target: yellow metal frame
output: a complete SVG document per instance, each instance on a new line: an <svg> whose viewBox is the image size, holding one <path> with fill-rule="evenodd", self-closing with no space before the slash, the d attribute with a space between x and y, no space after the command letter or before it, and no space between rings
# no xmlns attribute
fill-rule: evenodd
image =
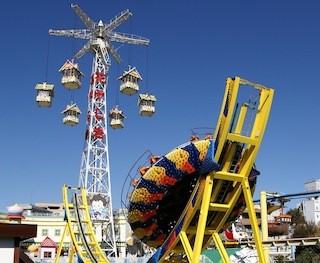
<svg viewBox="0 0 320 263"><path fill-rule="evenodd" d="M266 263L266 259L264 254L257 220L253 204L252 195L249 182L249 176L259 149L266 127L273 99L274 90L237 77L234 79L228 78L224 97L216 131L214 135L214 140L217 144L214 160L221 165L221 171L209 173L204 179L200 179L181 219L181 229L173 242L168 242L170 235L166 243L166 251L164 252L158 262L176 262L176 260L170 261L170 255L175 254L183 253L187 256L188 262L195 263L199 262L201 252L213 241L219 252L224 263L231 262L219 234L224 230L226 223L242 193L247 207L252 228L256 247L260 263ZM241 135L241 133L247 113L248 105L242 105L236 122L234 131L230 131L234 115L236 102L239 88L242 84L252 86L259 90L260 98L257 109L251 134L247 136ZM237 170L230 172L233 158L236 153L238 144L245 145ZM222 194L226 194L223 202L219 201L217 197ZM215 216L213 221L209 221L208 217L213 214ZM195 202L195 194L197 198Z"/></svg>
<svg viewBox="0 0 320 263"><path fill-rule="evenodd" d="M55 260L55 263L58 263L60 258L63 246L64 245L66 236L69 234L72 242L72 247L69 256L69 263L73 262L73 258L74 254L78 255L84 263L98 262L101 263L109 263L109 261L102 250L96 238L92 225L88 208L87 199L87 193L86 189L82 188L74 188L64 185L62 189L66 220L66 224L64 230L59 246ZM70 191L74 192L72 196L68 198L68 192Z"/></svg>

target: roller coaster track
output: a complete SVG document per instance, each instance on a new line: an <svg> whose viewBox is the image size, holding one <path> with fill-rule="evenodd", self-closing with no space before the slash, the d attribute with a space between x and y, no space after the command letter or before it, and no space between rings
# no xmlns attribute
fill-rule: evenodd
<svg viewBox="0 0 320 263"><path fill-rule="evenodd" d="M254 168L254 164L266 127L273 99L274 90L252 82L237 77L227 79L226 88L217 127L213 136L214 148L213 161L221 166L219 171L211 171L207 175L199 177L187 204L180 217L166 238L149 262L174 262L185 261L193 263L199 262L201 252L213 242L219 251L223 262L231 262L219 235L230 223L238 217L246 205L252 226L255 243L260 263L266 263L256 216L253 205L252 195L256 182L256 177L258 173ZM245 135L244 130L249 114L250 103L244 103L237 113L237 106L238 92L241 85L254 87L258 94L258 99L254 104L255 110L250 111L254 114L250 131ZM137 228L135 232L139 237L141 229Z"/></svg>
<svg viewBox="0 0 320 263"><path fill-rule="evenodd" d="M88 209L87 198L87 193L86 189L80 188L73 188L65 185L62 190L64 203L66 224L56 256L55 263L58 263L66 236L69 234L72 242L72 248L69 257L69 262L71 262L75 253L78 257L78 261L85 263L110 263L96 239ZM71 197L69 193L69 192L71 192Z"/></svg>

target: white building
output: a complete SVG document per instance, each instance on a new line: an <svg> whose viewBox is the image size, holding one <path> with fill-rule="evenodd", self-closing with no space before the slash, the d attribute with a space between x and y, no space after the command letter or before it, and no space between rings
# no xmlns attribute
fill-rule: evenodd
<svg viewBox="0 0 320 263"><path fill-rule="evenodd" d="M315 180L308 182L305 183L305 190L308 192L315 191L319 191L320 189L320 179L316 179L318 180Z"/></svg>
<svg viewBox="0 0 320 263"><path fill-rule="evenodd" d="M114 218L115 231L117 246L119 253L119 258L127 256L126 255L126 251L127 245L126 240L131 231L131 229L126 219L127 213L127 211L122 209L118 209L120 210L115 210L113 214Z"/></svg>
<svg viewBox="0 0 320 263"><path fill-rule="evenodd" d="M26 250L30 246L34 246L38 247L48 237L59 246L66 223L64 219L64 209L62 203L35 203L35 205L25 204L18 204L23 210L23 214L24 218L21 220L21 224L37 225L37 235L33 238L29 240L25 241L23 246ZM127 244L126 243L126 239L131 231L126 219L126 211L121 209L114 211L114 216L116 239L117 245L119 252L119 257L125 257ZM68 243L72 240L68 234L64 241L66 245L65 250L68 250ZM98 242L101 242L101 235L97 235ZM37 256L41 256L40 250Z"/></svg>
<svg viewBox="0 0 320 263"><path fill-rule="evenodd" d="M306 220L307 221L311 221L315 223L316 224L320 223L320 201L319 197L315 198L313 197L311 198L303 201L300 207L301 207Z"/></svg>
<svg viewBox="0 0 320 263"><path fill-rule="evenodd" d="M320 199L317 195L316 197L312 197L308 199L303 201L300 205L300 209L301 209L305 217L306 221L311 221L315 223L316 224L320 223ZM305 189L307 192L320 191L320 179L308 182L305 183Z"/></svg>

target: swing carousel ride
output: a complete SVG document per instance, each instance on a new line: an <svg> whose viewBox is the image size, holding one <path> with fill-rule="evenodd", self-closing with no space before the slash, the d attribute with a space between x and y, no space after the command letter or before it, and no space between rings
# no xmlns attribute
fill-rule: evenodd
<svg viewBox="0 0 320 263"><path fill-rule="evenodd" d="M133 15L129 10L125 10L106 23L100 21L96 23L77 5L71 4L73 9L85 25L87 29L49 30L49 35L62 36L83 39L89 41L74 55L72 60L67 60L59 70L62 75L61 83L68 90L78 90L81 85L81 79L84 75L80 70L77 60L89 51L93 56L92 69L88 94L88 105L86 119L85 146L83 150L78 187L63 187L63 196L67 222L61 243L64 244L64 239L69 233L73 242L73 252L77 252L84 262L96 260L102 263L106 261L105 255L117 257L111 194L107 123L108 116L110 128L119 129L124 127L124 113L115 105L107 114L107 89L111 57L121 64L121 59L116 48L110 43L114 42L148 46L149 40L140 36L114 31L117 27ZM139 83L142 79L136 67L129 66L118 79L120 83L119 91L128 96L132 96L139 91ZM36 85L36 101L39 107L51 107L54 94L54 85L44 82ZM146 93L139 95L138 102L141 116L152 116L155 111L156 96ZM75 102L70 102L62 112L64 125L73 126L78 124L81 111ZM104 253L100 248L96 239L95 235L100 236L104 245ZM92 228L91 222L93 222L95 232ZM90 210L86 209L89 204Z"/></svg>

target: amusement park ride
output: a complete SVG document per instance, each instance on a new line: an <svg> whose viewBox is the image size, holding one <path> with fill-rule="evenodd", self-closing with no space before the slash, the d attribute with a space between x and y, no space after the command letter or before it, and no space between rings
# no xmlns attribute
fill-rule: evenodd
<svg viewBox="0 0 320 263"><path fill-rule="evenodd" d="M85 144L82 157L78 188L63 187L63 193L67 224L61 243L62 245L66 235L70 234L73 241L74 249L85 262L96 260L104 263L107 259L96 241L95 234L102 237L106 254L110 256L117 257L111 194L107 128L107 117L111 128L116 129L125 127L123 121L124 117L123 112L115 105L107 115L107 89L109 69L111 64L111 56L120 64L121 59L115 48L111 44L111 42L127 43L137 45L149 45L149 40L139 36L114 31L118 26L131 17L132 13L128 10L123 11L107 23L100 21L96 23L77 5L70 5L83 22L87 28L83 29L57 30L49 30L49 34L53 35L84 39L89 41L74 56L72 60L68 60L59 70L62 75L61 83L68 90L78 89L81 84L80 78L84 75L75 61L88 52L94 55L88 95L88 106L86 120ZM139 91L139 83L142 79L136 68L130 68L118 78L121 82L120 91L127 95L133 95ZM37 94L36 101L40 107L51 107L54 94L54 85L44 82L36 85ZM147 93L139 95L140 116L152 116L155 111L155 105L156 97ZM75 103L70 103L62 113L64 114L63 123L70 126L78 125L79 120L78 116L82 113ZM90 204L90 211L86 209L88 200ZM91 221L94 225L96 234L92 229ZM71 199L68 198L71 193Z"/></svg>
<svg viewBox="0 0 320 263"><path fill-rule="evenodd" d="M254 164L266 127L273 98L273 89L236 77L227 79L224 98L215 132L202 139L194 138L189 142L177 147L162 157L152 158L149 167L142 167L140 177L130 182L133 188L127 199L128 219L135 236L147 245L157 250L149 262L180 262L183 258L192 263L199 262L201 252L213 241L225 263L230 261L220 237L220 233L236 220L246 206L251 221L259 262L266 263L252 200L252 196L259 172L255 169ZM78 59L88 51L94 54L88 97L85 144L83 152L78 187L63 186L63 195L66 225L55 260L58 262L67 235L71 237L72 243L70 262L76 253L80 262L110 262L111 257L117 257L116 243L112 210L107 128L107 107L106 96L109 68L111 64L111 55L118 63L122 60L110 42L117 42L144 45L149 45L149 40L133 35L112 31L132 15L127 9L107 23L93 21L76 5L71 5L88 29L50 30L49 34L89 40L73 58ZM83 74L73 59L65 63L59 71L63 74L62 83L67 89L76 89L80 87L80 78ZM122 83L119 91L131 96L138 91L138 82L142 79L136 68L129 68L119 79ZM45 82L36 85L38 106L51 107L54 86ZM154 112L155 95L139 94L140 115L151 116ZM76 125L81 111L75 104L71 104L63 111L65 125ZM114 129L123 127L123 112L114 106L109 113L110 125ZM255 93L254 99L243 102L240 91L250 89ZM104 251L97 240L99 234L104 244Z"/></svg>
<svg viewBox="0 0 320 263"><path fill-rule="evenodd" d="M178 147L151 164L148 168L144 168L138 181L133 178L133 189L130 195L128 207L129 212L128 219L134 234L146 244L157 249L149 262L179 262L184 260L195 263L199 261L201 252L213 242L218 250L224 262L230 262L229 258L220 235L243 211L247 207L259 260L262 263L266 262L253 203L252 196L259 173L254 166L254 162L264 135L272 103L274 90L237 77L227 79L226 88L218 122L214 134L201 139L193 137L191 141ZM242 95L240 91L251 89L257 94L253 98L241 103Z"/></svg>

